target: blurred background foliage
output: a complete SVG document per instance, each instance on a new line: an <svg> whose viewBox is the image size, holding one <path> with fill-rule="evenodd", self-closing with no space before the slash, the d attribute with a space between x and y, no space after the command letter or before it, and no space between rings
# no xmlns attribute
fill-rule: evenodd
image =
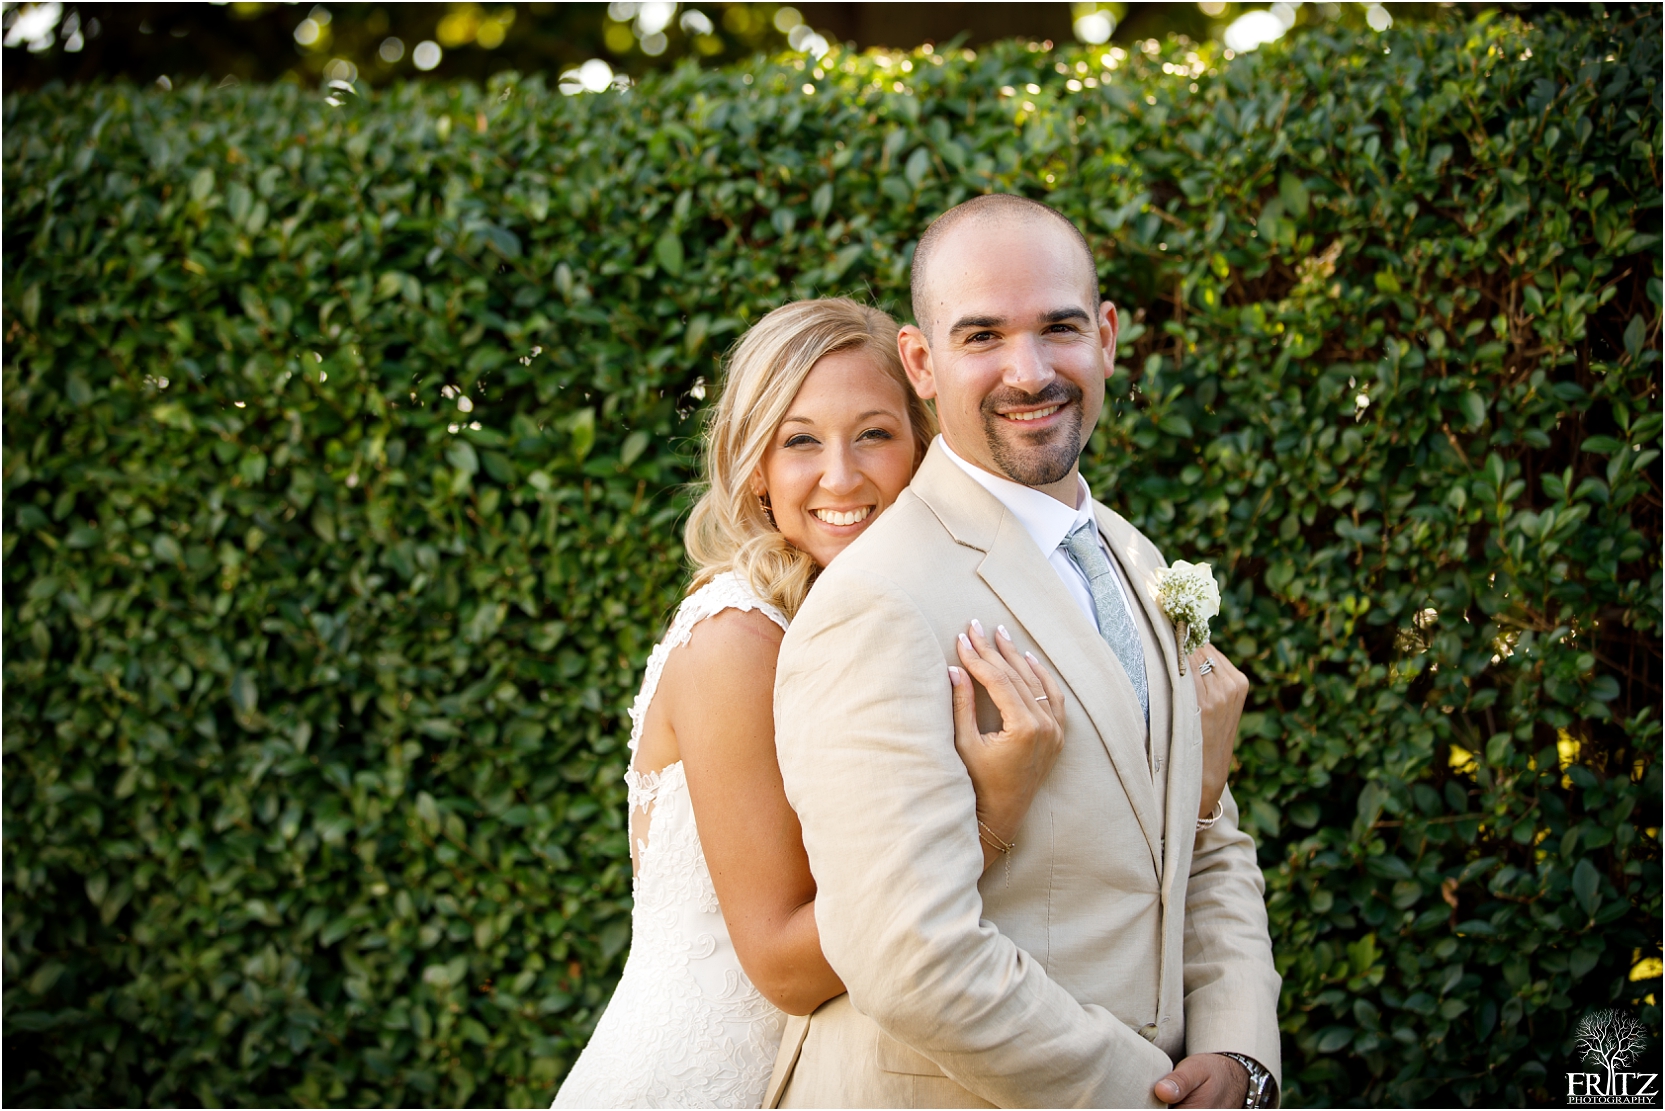
<svg viewBox="0 0 1665 1111"><path fill-rule="evenodd" d="M699 425L723 351L751 321L789 297L848 292L905 312L912 243L935 213L991 188L1046 198L1084 227L1125 321L1123 367L1084 463L1095 488L1175 557L1212 560L1226 584L1218 637L1255 683L1235 781L1268 878L1290 1105L1515 1105L1559 1098L1572 1024L1591 1005L1632 1007L1657 1038L1660 1018L1660 23L1656 9L1595 7L1572 19L1458 11L1378 31L1362 7L1244 56L1198 38L825 53L643 70L634 86L563 95L557 78L228 85L219 78L45 87L5 98L3 231L4 1091L8 1104L546 1104L607 1000L629 938L629 869L622 826L625 711L685 578L679 535Z"/></svg>
<svg viewBox="0 0 1665 1111"><path fill-rule="evenodd" d="M1194 41L1260 42L1309 27L1438 18L1438 6L1410 4L1277 3L1268 8L1222 0L1200 3L802 3L795 5L717 1L698 3L148 3L3 3L4 91L108 77L173 84L204 77L214 82L297 80L309 85L335 77L375 85L412 77L483 80L498 72L559 74L593 61L606 64L608 78L644 75L690 58L716 66L790 48L819 54L831 44L899 48L954 41L974 46L1005 38L1090 45L1183 35ZM1521 12L1546 5L1503 5ZM1489 5L1466 5L1475 13Z"/></svg>

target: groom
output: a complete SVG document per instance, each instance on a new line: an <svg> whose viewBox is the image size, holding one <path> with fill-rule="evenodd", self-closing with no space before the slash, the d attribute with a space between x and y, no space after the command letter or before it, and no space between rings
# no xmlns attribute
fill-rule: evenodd
<svg viewBox="0 0 1665 1111"><path fill-rule="evenodd" d="M768 1098L779 1106L1255 1106L1275 1103L1279 1065L1278 994L1259 869L1228 792L1216 824L1199 823L1201 740L1194 665L1181 674L1174 630L1156 599L1161 553L1125 520L1091 499L1076 461L1100 414L1115 352L1117 311L1099 300L1095 262L1078 229L1053 209L1020 197L994 195L972 199L938 218L917 246L913 276L915 318L899 341L915 389L935 401L944 432L897 503L825 571L783 641L776 684L777 746L787 794L799 817L817 888L816 914L823 950L849 991L788 1026ZM1007 861L983 872L974 791L955 749L947 675L958 633L975 617L1038 656L1066 688L1065 750L1015 835ZM984 729L998 728L992 707L978 695Z"/></svg>

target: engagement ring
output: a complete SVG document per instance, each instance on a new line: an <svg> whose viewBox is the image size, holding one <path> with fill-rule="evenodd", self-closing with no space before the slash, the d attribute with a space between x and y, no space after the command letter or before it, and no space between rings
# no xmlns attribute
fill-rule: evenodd
<svg viewBox="0 0 1665 1111"><path fill-rule="evenodd" d="M1205 659L1199 667L1197 672L1201 675L1205 675L1209 674L1213 671L1214 667L1211 657L1205 657Z"/></svg>

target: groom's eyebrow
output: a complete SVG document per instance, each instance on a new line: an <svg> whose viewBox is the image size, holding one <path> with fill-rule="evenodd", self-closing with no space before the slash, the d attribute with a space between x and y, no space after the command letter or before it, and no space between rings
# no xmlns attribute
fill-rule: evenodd
<svg viewBox="0 0 1665 1111"><path fill-rule="evenodd" d="M955 335L963 331L977 329L1002 327L1006 322L1005 318L992 316L967 316L959 319L949 328L950 335Z"/></svg>
<svg viewBox="0 0 1665 1111"><path fill-rule="evenodd" d="M956 321L949 331L950 336L955 336L965 331L988 328L999 328L1008 324L1004 317L988 316L965 316ZM1090 326L1092 322L1091 316L1082 308L1074 306L1052 310L1040 318L1040 323L1047 324L1066 322L1076 322Z"/></svg>

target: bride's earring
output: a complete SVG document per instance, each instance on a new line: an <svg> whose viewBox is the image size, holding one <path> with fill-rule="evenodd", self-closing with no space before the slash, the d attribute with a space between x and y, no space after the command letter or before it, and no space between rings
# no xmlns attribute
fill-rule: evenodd
<svg viewBox="0 0 1665 1111"><path fill-rule="evenodd" d="M778 529L778 525L773 516L771 503L767 492L758 495L758 501L771 527Z"/></svg>

